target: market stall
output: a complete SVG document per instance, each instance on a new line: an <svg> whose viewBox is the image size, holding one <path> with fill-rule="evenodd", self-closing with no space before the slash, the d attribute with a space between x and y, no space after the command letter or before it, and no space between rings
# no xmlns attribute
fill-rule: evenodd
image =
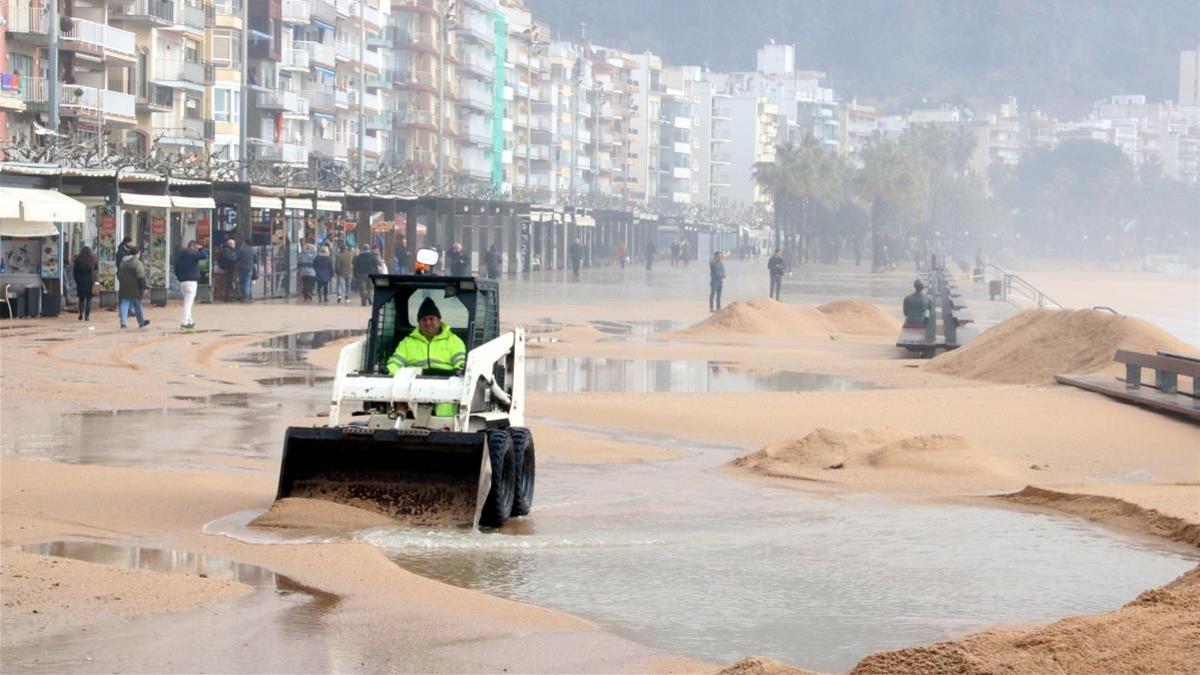
<svg viewBox="0 0 1200 675"><path fill-rule="evenodd" d="M64 270L62 224L84 222L86 206L78 201L53 190L15 187L0 187L0 286L8 291L4 294L14 301L11 315L32 317L57 315L62 304ZM0 305L7 312L9 304Z"/></svg>

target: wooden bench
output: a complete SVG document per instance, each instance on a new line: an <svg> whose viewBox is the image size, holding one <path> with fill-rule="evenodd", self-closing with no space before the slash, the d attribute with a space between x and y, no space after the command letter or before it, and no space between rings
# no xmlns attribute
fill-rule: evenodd
<svg viewBox="0 0 1200 675"><path fill-rule="evenodd" d="M936 337L930 337L927 328L906 325L902 327L895 346L904 348L909 351L919 353L923 356L932 356L939 345Z"/></svg>
<svg viewBox="0 0 1200 675"><path fill-rule="evenodd" d="M1115 380L1101 377L1077 375L1055 375L1056 381L1107 395L1122 400L1148 406L1158 410L1179 414L1200 422L1200 357L1169 352L1150 354L1118 349L1113 360L1126 366L1126 376ZM1179 391L1178 380L1180 376L1191 378L1191 392ZM1154 384L1142 383L1142 368L1148 368L1154 371Z"/></svg>

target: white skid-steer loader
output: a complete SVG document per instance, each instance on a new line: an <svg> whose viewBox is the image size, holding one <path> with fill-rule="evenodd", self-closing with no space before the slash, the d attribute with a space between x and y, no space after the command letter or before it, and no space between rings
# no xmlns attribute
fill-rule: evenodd
<svg viewBox="0 0 1200 675"><path fill-rule="evenodd" d="M421 275L371 275L375 293L367 335L340 350L326 427L290 427L286 433L276 499L299 497L323 499L382 512L414 526L500 527L511 517L530 513L535 479L535 451L532 433L524 425L524 332L520 327L500 335L498 284L490 279ZM416 328L418 308L429 298L438 306L443 320L467 347L465 367L455 373L403 366L389 376L386 365L400 341ZM436 251L421 250L417 256L427 267L436 264Z"/></svg>

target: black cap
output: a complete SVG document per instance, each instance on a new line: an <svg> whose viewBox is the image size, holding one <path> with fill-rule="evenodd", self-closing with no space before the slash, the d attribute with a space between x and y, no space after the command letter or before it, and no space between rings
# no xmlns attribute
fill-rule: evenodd
<svg viewBox="0 0 1200 675"><path fill-rule="evenodd" d="M440 311L432 298L426 298L421 304L418 311L418 319L428 316L437 316L440 320L441 316Z"/></svg>

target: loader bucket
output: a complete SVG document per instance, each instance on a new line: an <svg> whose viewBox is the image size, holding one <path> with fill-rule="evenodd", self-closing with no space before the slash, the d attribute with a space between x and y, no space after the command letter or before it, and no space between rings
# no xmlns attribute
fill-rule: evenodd
<svg viewBox="0 0 1200 675"><path fill-rule="evenodd" d="M323 499L383 513L403 523L418 526L453 526L478 527L482 506L491 486L491 475L484 435L479 433L380 430L370 431L353 427L337 428L290 427L286 433L276 500L293 497Z"/></svg>

